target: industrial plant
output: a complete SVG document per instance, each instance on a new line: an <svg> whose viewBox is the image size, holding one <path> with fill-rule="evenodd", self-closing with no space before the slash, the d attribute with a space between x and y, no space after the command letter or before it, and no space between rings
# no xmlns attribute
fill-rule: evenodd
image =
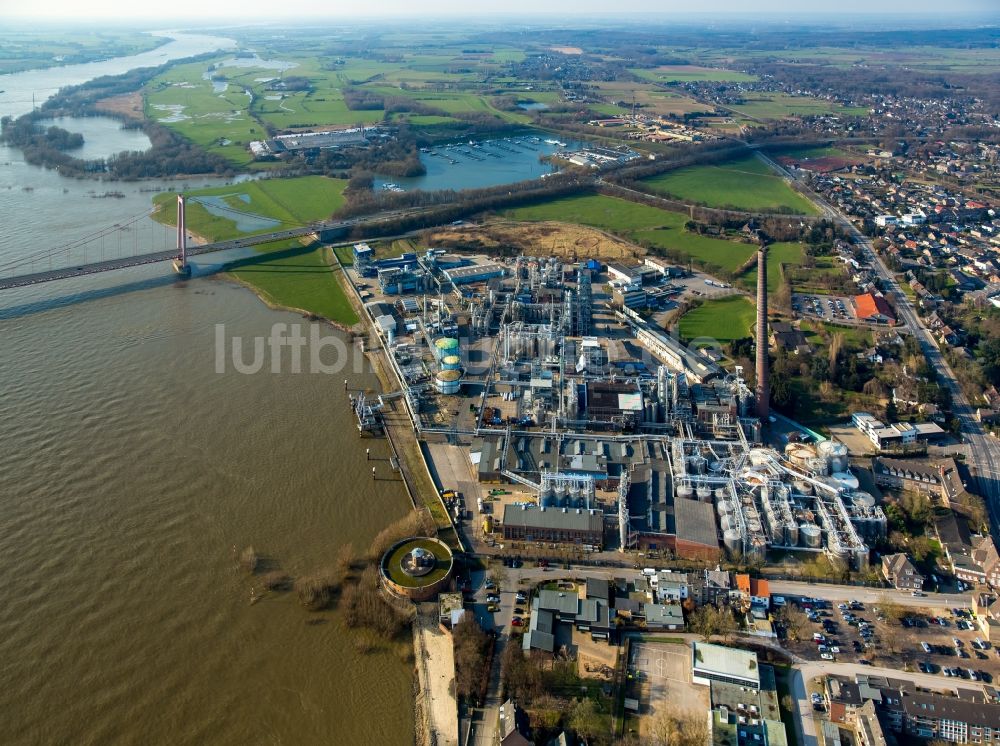
<svg viewBox="0 0 1000 746"><path fill-rule="evenodd" d="M710 561L726 556L764 561L767 550L824 553L854 570L868 567L869 544L886 533L886 515L850 472L845 445L832 441L779 443L770 438L768 345L759 343L753 386L749 385L742 370L682 344L628 301L647 284L662 285L671 269L661 262L636 267L523 256L501 260L431 250L378 260L372 247L358 244L351 273L401 388L375 402L354 400L361 430L374 429L386 397L403 400L417 436L427 443L447 443L469 454L470 468L481 485L496 485L477 503L477 537L485 541L574 546L581 551L642 550ZM768 339L766 246L758 252L756 339Z"/></svg>

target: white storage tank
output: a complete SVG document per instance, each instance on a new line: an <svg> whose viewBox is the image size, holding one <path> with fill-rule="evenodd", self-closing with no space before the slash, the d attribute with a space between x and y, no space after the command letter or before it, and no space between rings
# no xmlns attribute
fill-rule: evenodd
<svg viewBox="0 0 1000 746"><path fill-rule="evenodd" d="M820 548L822 541L822 531L816 524L800 524L800 531L799 531L803 546L812 549L816 549Z"/></svg>
<svg viewBox="0 0 1000 746"><path fill-rule="evenodd" d="M734 519L731 515L726 515L721 518L720 522L720 526L723 532L736 528L736 523Z"/></svg>
<svg viewBox="0 0 1000 746"><path fill-rule="evenodd" d="M707 502L711 501L712 493L711 487L706 484L699 484L696 491L697 497L700 501Z"/></svg>
<svg viewBox="0 0 1000 746"><path fill-rule="evenodd" d="M804 480L794 480L793 485L795 492L801 495L808 496L813 495L813 489L812 484Z"/></svg>
<svg viewBox="0 0 1000 746"><path fill-rule="evenodd" d="M728 500L721 500L717 506L717 511L721 517L722 516L729 515L733 513L735 508L732 502Z"/></svg>
<svg viewBox="0 0 1000 746"><path fill-rule="evenodd" d="M683 484L677 487L677 496L681 498L692 499L694 495L694 490L691 486L686 484Z"/></svg>
<svg viewBox="0 0 1000 746"><path fill-rule="evenodd" d="M845 490L853 490L859 488L859 480L850 471L840 471L831 473L831 477L837 481Z"/></svg>
<svg viewBox="0 0 1000 746"><path fill-rule="evenodd" d="M439 393L447 395L452 394L457 394L460 390L461 386L462 374L460 370L443 370L438 372L435 378L435 385Z"/></svg>
<svg viewBox="0 0 1000 746"><path fill-rule="evenodd" d="M726 500L728 493L725 487L719 487L714 490L714 496L716 501L720 502Z"/></svg>
<svg viewBox="0 0 1000 746"><path fill-rule="evenodd" d="M840 472L847 471L848 467L848 450L845 444L838 441L827 440L818 444L817 449L818 454L827 459L829 466L831 472Z"/></svg>

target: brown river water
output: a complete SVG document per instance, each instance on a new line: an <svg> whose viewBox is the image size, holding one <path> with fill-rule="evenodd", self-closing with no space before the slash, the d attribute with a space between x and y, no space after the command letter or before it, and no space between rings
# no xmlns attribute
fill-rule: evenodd
<svg viewBox="0 0 1000 746"><path fill-rule="evenodd" d="M308 614L291 594L273 594L251 604L252 579L237 569L233 550L251 544L294 576L330 565L344 542L363 550L378 531L410 508L403 486L397 481L373 481L364 449L380 460L389 458L384 442L359 438L346 402L344 377L355 387L378 387L372 371L334 375L279 373L216 373L215 324L226 324L226 336L266 336L275 322L304 323L298 315L269 310L244 288L208 276L174 283L165 264L0 293L0 566L4 589L0 618L0 742L16 744L407 744L413 740L411 668L397 652L361 654L335 611ZM97 185L67 180L25 165L14 151L0 148L0 260L114 223L149 203L139 185ZM90 199L88 190L123 189L125 199ZM16 76L5 76L0 88L16 92Z"/></svg>

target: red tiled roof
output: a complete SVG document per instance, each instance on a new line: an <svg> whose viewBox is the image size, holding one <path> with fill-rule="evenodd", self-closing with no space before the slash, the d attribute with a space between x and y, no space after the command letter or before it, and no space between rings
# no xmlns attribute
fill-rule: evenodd
<svg viewBox="0 0 1000 746"><path fill-rule="evenodd" d="M895 322L895 315L885 298L869 293L853 297L858 319L866 319L878 314L884 316Z"/></svg>

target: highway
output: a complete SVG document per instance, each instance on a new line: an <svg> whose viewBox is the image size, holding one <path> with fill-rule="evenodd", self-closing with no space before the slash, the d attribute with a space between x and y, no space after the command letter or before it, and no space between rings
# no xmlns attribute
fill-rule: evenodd
<svg viewBox="0 0 1000 746"><path fill-rule="evenodd" d="M956 377L947 362L936 340L923 323L909 299L899 286L895 277L875 250L868 238L861 233L854 224L817 194L808 189L810 197L830 219L842 226L853 238L855 244L862 247L882 281L884 294L892 298L900 321L914 336L918 342L930 368L937 373L939 382L948 388L952 398L952 412L961 424L962 433L972 455L970 465L978 483L978 492L986 502L994 535L1000 530L1000 443L985 432L974 416L975 410L963 393ZM772 167L791 181L796 181L791 173L758 150L758 155Z"/></svg>

